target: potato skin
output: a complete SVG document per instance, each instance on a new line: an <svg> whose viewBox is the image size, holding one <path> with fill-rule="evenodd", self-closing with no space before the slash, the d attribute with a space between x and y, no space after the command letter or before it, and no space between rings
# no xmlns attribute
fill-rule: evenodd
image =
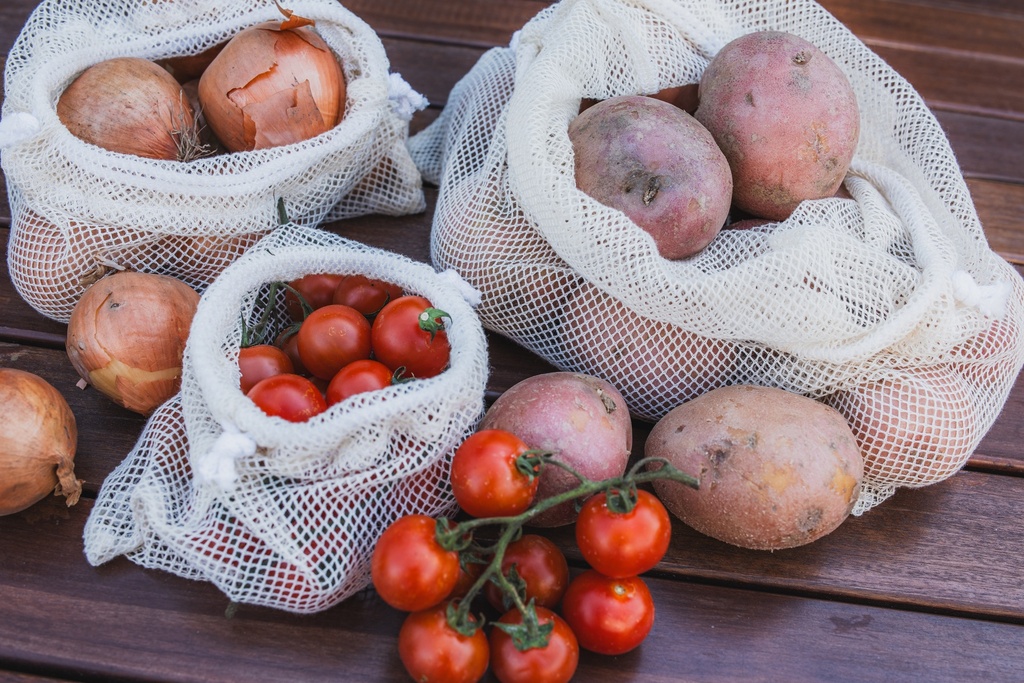
<svg viewBox="0 0 1024 683"><path fill-rule="evenodd" d="M531 448L553 451L558 460L571 466L582 475L592 479L603 479L623 475L632 445L632 423L625 401L619 392L608 382L582 373L552 372L528 377L505 391L489 408L478 429L503 429L516 435ZM557 466L549 466L542 472L536 500L541 500L576 487L579 480ZM545 511L530 521L531 526L552 527L572 523L577 515L572 501Z"/></svg>
<svg viewBox="0 0 1024 683"><path fill-rule="evenodd" d="M602 204L620 210L654 239L660 255L667 259L682 259L700 252L717 236L729 213L733 181L727 160L711 135L699 122L680 108L661 100L645 96L620 96L598 102L577 116L569 125L568 134L574 148L575 178L578 188Z"/></svg>
<svg viewBox="0 0 1024 683"><path fill-rule="evenodd" d="M710 62L700 81L699 105L694 115L711 133L729 161L734 181L733 202L737 207L757 217L783 221L802 200L831 197L837 192L849 168L859 137L860 118L856 96L845 74L829 57L813 44L788 32L764 31L744 35L728 43Z"/></svg>
<svg viewBox="0 0 1024 683"><path fill-rule="evenodd" d="M653 427L646 444L645 456L664 458L677 468L700 477L699 491L665 479L654 482L655 492L670 511L695 530L722 541L745 548L773 550L800 546L818 539L834 530L848 517L858 497L863 476L863 460L850 427L837 411L812 399L774 388L740 385L715 389L670 411Z"/></svg>

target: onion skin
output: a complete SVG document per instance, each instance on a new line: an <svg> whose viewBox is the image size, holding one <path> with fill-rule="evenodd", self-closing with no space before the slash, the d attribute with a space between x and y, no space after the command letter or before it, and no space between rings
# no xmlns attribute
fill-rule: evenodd
<svg viewBox="0 0 1024 683"><path fill-rule="evenodd" d="M0 404L4 408L0 415L0 516L14 514L31 506L51 493L65 496L68 507L77 504L81 493L81 481L75 478L73 462L77 447L77 428L75 418L65 399L53 386L35 374L12 368L0 368Z"/></svg>
<svg viewBox="0 0 1024 683"><path fill-rule="evenodd" d="M199 100L208 123L222 144L231 152L247 151L291 144L314 137L333 128L343 118L346 99L346 84L340 62L325 42L308 26L283 29L281 22L268 22L245 29L230 40L204 71L199 84Z"/></svg>
<svg viewBox="0 0 1024 683"><path fill-rule="evenodd" d="M153 62L137 57L120 57L100 62L83 71L62 93L57 104L58 117L71 133L85 141L111 151L154 159L187 161L200 156L194 148L197 134L195 113L181 87L171 74Z"/></svg>
<svg viewBox="0 0 1024 683"><path fill-rule="evenodd" d="M69 320L66 347L68 356L79 375L98 390L129 410L146 416L180 390L183 353L199 298L195 290L176 278L162 275L124 271L103 278L88 288L76 305Z"/></svg>

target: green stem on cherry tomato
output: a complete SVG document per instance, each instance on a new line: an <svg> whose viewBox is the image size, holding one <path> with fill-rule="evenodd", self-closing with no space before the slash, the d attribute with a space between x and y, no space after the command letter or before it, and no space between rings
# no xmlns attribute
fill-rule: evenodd
<svg viewBox="0 0 1024 683"><path fill-rule="evenodd" d="M246 325L244 317L241 320L242 333L241 348L267 343L266 332L273 306L270 304L277 298L277 293L281 286L288 286L280 282L271 283L268 295L268 304L264 308L257 323L252 327Z"/></svg>
<svg viewBox="0 0 1024 683"><path fill-rule="evenodd" d="M433 340L437 332L445 329L444 318L451 318L445 311L431 307L427 307L419 316L419 328L430 333L431 342Z"/></svg>
<svg viewBox="0 0 1024 683"><path fill-rule="evenodd" d="M637 485L661 479L670 479L696 489L700 486L697 478L676 468L664 458L641 458L626 474L602 480L590 480L570 466L551 457L553 453L541 451L527 451L517 457L517 468L526 473L535 474L544 466L557 466L571 473L580 483L575 488L542 500L516 516L477 518L454 524L446 518L438 519L436 531L437 542L445 549L463 552L473 546L473 531L484 526L500 526L503 531L490 549L491 559L480 575L454 608L449 604L448 622L453 629L468 636L483 625L483 618L473 621L469 619L469 609L473 599L490 580L498 585L523 616L522 624L509 627L502 626L520 650L546 646L553 625L538 623L533 601L526 605L519 592L502 572L501 568L507 546L520 534L523 526L540 513L558 505L604 491L608 499L609 508L618 513L628 513L637 503ZM656 469L643 469L655 463L659 465Z"/></svg>

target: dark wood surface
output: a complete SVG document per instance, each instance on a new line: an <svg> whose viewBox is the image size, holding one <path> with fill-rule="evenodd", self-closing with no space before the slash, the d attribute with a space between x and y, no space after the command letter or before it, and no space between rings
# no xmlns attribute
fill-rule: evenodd
<svg viewBox="0 0 1024 683"><path fill-rule="evenodd" d="M656 627L640 649L618 658L584 654L577 681L1024 681L1024 447L1024 379L1019 378L1005 409L963 472L935 486L902 492L813 545L772 553L741 550L700 536L677 522L669 555L648 577L657 607ZM132 448L144 421L92 391L75 388L78 379L63 350L65 326L38 315L15 292L4 267L0 280L0 366L28 369L48 379L67 397L80 427L77 469L87 491L80 505L67 510L51 499L0 521L0 681L82 680L87 681L405 681L395 649L402 614L386 606L369 590L321 614L302 616L243 605L228 619L226 598L214 586L140 568L123 558L93 569L82 553L82 529L102 480ZM1024 273L1024 4L1014 0L827 0L823 4L916 87L950 137L992 247ZM412 123L413 133L437 117L452 86L490 46L507 44L513 32L549 3L538 0L351 0L345 4L380 33L394 68L432 102ZM428 212L403 218L367 217L327 226L352 238L428 260L428 237L436 190L427 188ZM491 334L490 397L526 376L551 369L544 361ZM0 5L0 52L7 54L35 0L7 0ZM577 568L583 565L568 528L549 532ZM4 192L0 204L0 246L5 254L11 215ZM636 425L641 441L648 427Z"/></svg>

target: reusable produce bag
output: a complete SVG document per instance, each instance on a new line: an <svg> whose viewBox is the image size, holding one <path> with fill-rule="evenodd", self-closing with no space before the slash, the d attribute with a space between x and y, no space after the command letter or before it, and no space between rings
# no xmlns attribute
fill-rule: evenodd
<svg viewBox="0 0 1024 683"><path fill-rule="evenodd" d="M336 604L369 584L369 561L377 538L392 521L408 513L451 514L456 508L447 479L451 456L481 418L488 367L485 336L470 302L476 293L454 273L438 274L429 265L356 243L321 230L286 225L270 235L225 270L202 296L185 352L181 393L153 412L132 452L104 481L84 531L86 559L96 566L123 554L139 565L213 583L235 602L268 606L295 612L316 612ZM238 350L242 340L242 321L252 328L265 310L273 281L290 281L308 273L360 274L392 282L425 297L451 317L446 330L451 348L450 366L439 375L356 395L301 424L266 415L239 389ZM282 291L271 301L270 330L275 331L291 323Z"/></svg>
<svg viewBox="0 0 1024 683"><path fill-rule="evenodd" d="M187 162L165 161L111 152L75 137L59 120L55 105L62 91L87 67L113 57L132 56L153 60L196 54L222 43L247 26L285 19L274 3L266 0L207 0L75 2L44 0L29 18L6 61L0 144L13 217L7 264L15 288L30 305L45 316L65 323L85 287L110 269L124 268L176 276L201 292L224 267L277 225L276 202L284 198L291 219L304 226L369 213L402 215L425 209L421 178L407 151L408 121L427 102L397 74L389 73L389 61L379 38L368 25L334 0L298 0L285 4L295 14L315 21L314 28L341 61L348 88L344 119L333 129L303 142L259 150L218 155Z"/></svg>
<svg viewBox="0 0 1024 683"><path fill-rule="evenodd" d="M745 383L777 387L825 401L841 411L854 429L866 459L865 482L854 513L861 514L903 486L921 486L945 478L963 466L1003 406L1024 360L1024 284L1011 266L990 249L948 140L917 92L820 5L804 0L564 0L542 11L515 35L511 47L489 50L454 89L441 116L409 143L426 180L440 184L431 248L435 267L455 269L483 293L479 313L486 327L511 338L563 369L592 373L615 384L637 417L654 422L672 408L717 386ZM859 102L861 138L844 186L850 196L806 201L785 221L745 230L724 229L704 251L686 260L660 258L653 240L626 216L578 191L574 177L574 153L566 131L585 98L596 100L696 83L712 57L731 39L757 30L789 31L818 45L848 75Z"/></svg>

